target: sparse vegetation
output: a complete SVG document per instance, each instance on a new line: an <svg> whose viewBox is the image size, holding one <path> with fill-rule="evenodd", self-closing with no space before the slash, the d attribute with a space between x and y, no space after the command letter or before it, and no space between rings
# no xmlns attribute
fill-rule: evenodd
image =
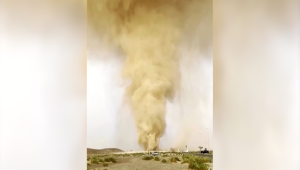
<svg viewBox="0 0 300 170"><path fill-rule="evenodd" d="M132 154L130 155L135 157L136 156L142 156L144 154L142 153L134 153Z"/></svg>
<svg viewBox="0 0 300 170"><path fill-rule="evenodd" d="M123 154L123 157L127 157L131 156L131 154Z"/></svg>
<svg viewBox="0 0 300 170"><path fill-rule="evenodd" d="M185 155L181 158L183 158L183 162L181 163L189 163L188 169L189 167L189 169L200 170L209 170L209 165L206 163L211 163L211 160L209 158L203 157L198 157L191 155Z"/></svg>
<svg viewBox="0 0 300 170"><path fill-rule="evenodd" d="M190 163L188 168L196 170L209 170L210 165L209 167L209 165L205 163L200 163L200 164L193 162L195 163Z"/></svg>
<svg viewBox="0 0 300 170"><path fill-rule="evenodd" d="M152 160L153 158L153 156L145 156L141 159L146 160Z"/></svg>
<svg viewBox="0 0 300 170"><path fill-rule="evenodd" d="M107 167L108 165L108 163L103 163L103 167Z"/></svg>
<svg viewBox="0 0 300 170"><path fill-rule="evenodd" d="M155 157L154 160L156 161L160 161L160 158L159 157Z"/></svg>
<svg viewBox="0 0 300 170"><path fill-rule="evenodd" d="M104 159L104 162L111 162L116 163L116 162L115 158L111 157L108 157Z"/></svg>
<svg viewBox="0 0 300 170"><path fill-rule="evenodd" d="M172 162L177 163L175 162L179 161L181 160L177 157L171 157L169 160L169 162Z"/></svg>
<svg viewBox="0 0 300 170"><path fill-rule="evenodd" d="M173 169L177 169L177 167L183 166L189 169L194 170L209 170L211 166L207 163L211 163L211 158L207 157L199 157L189 153L181 154L183 153L173 153L171 154L167 152L163 152L158 156L154 156L150 155L147 153L133 153L111 154L100 154L88 155L87 158L87 169L92 170L106 170L110 168L105 169L105 167L112 166L113 170L115 168L115 164L111 164L116 162L116 165L120 158L120 160L123 164L124 162L129 163L129 160L133 159L137 160L133 168L135 170L144 169L137 165L141 162L142 166L150 166L153 164L151 163L146 163L142 163L144 161L142 160L147 160L160 161L162 165L160 166L175 166L171 168ZM178 161L186 165L174 164L169 164L172 163L177 163ZM199 151L196 152L199 153Z"/></svg>
<svg viewBox="0 0 300 170"><path fill-rule="evenodd" d="M99 157L101 156L95 156L91 158L90 159L91 163L94 164L98 164L104 161Z"/></svg>
<svg viewBox="0 0 300 170"><path fill-rule="evenodd" d="M170 159L169 157L169 162L172 163L176 163L176 161L172 156Z"/></svg>

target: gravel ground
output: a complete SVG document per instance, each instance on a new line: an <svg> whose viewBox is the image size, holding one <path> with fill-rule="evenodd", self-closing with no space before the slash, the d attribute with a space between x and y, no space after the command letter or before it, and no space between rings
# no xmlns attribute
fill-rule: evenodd
<svg viewBox="0 0 300 170"><path fill-rule="evenodd" d="M181 164L181 162L173 163L162 163L161 160L165 159L168 161L170 157L178 157L181 161L182 157L183 156L168 156L166 157L158 156L160 159L160 161L150 160L142 160L143 156L131 156L127 157L115 157L117 163L108 163L108 167L103 167L102 163L98 164L95 164L88 166L87 170L188 170L188 164ZM210 168L210 170L213 170L213 164L209 162Z"/></svg>
<svg viewBox="0 0 300 170"><path fill-rule="evenodd" d="M107 163L109 164L108 167L103 167L102 164L96 165L92 165L87 168L90 170L105 170L103 169L112 170L188 170L188 164L181 164L181 162L173 163L162 163L161 161L147 160L142 160L142 157L133 157L131 158L117 158L117 163ZM160 157L161 160L164 159L168 160L170 158L166 157Z"/></svg>

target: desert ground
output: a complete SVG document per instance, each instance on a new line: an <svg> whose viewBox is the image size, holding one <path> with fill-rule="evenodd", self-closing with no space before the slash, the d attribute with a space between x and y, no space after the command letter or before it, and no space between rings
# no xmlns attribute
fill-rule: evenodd
<svg viewBox="0 0 300 170"><path fill-rule="evenodd" d="M187 170L191 169L200 170L212 170L212 154L204 155L200 154L196 151L182 154L183 153L169 152L162 152L157 156L152 156L147 153L143 152L124 152L118 149L110 148L111 149L96 150L92 149L88 149L87 168L89 170ZM191 162L189 162L190 159L196 161L194 160L203 161L205 165L200 164L193 166Z"/></svg>

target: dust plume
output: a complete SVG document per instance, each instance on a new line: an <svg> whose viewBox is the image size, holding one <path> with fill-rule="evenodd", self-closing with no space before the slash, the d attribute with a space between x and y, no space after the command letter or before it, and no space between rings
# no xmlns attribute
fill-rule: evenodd
<svg viewBox="0 0 300 170"><path fill-rule="evenodd" d="M159 146L159 140L165 132L166 126L166 101L173 99L179 79L179 60L177 48L182 36L184 27L184 19L190 6L199 4L203 1L189 0L103 0L99 1L95 0L88 1L88 22L93 25L96 31L101 34L102 38L119 46L121 50L126 57L122 72L123 78L131 80L131 84L127 86L125 97L128 101L132 109L138 134L138 143L146 150L156 150Z"/></svg>

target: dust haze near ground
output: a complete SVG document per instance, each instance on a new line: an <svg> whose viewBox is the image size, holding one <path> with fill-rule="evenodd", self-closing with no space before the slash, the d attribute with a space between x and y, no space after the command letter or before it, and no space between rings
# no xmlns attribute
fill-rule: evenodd
<svg viewBox="0 0 300 170"><path fill-rule="evenodd" d="M212 21L212 1L181 1L170 0L164 1L100 1L102 2L89 0L88 5L88 22L90 29L88 33L89 52L88 59L93 60L88 67L88 94L95 93L89 87L95 87L89 79L89 75L94 75L90 78L96 78L96 72L98 66L98 76L106 77L106 81L111 80L115 81L112 85L119 90L118 96L116 91L99 81L98 85L106 89L106 96L102 95L102 101L97 100L98 104L98 111L95 97L90 99L92 104L88 108L90 113L102 115L103 119L109 119L103 113L111 104L107 103L104 110L99 108L102 103L114 98L119 100L114 100L115 106L114 111L110 111L110 120L120 120L116 128L109 130L109 143L122 140L122 144L128 138L138 138L138 143L145 149L151 149L175 147L182 148L188 144L195 148L204 143L208 146L209 137L212 131L212 51L211 47ZM113 70L113 76L108 73L104 70ZM101 132L98 131L100 143L101 138ZM123 79L118 78L118 72L120 77L123 75ZM102 66L104 72L99 71ZM120 98L123 94L125 98Z"/></svg>

